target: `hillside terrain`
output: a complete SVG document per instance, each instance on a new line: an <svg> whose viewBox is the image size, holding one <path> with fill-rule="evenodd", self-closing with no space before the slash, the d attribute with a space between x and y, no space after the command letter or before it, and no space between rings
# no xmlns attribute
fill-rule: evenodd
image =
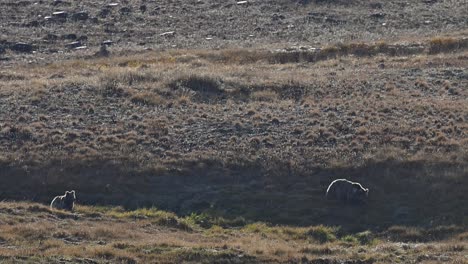
<svg viewBox="0 0 468 264"><path fill-rule="evenodd" d="M306 1L292 0L223 2L207 0L177 1L129 0L125 1L3 1L0 5L0 202L0 262L80 263L200 263L467 263L468 191L468 26L466 1L436 0L412 1ZM339 177L357 181L370 190L368 203L360 206L345 205L323 198L330 182ZM77 192L77 210L71 214L46 208L54 197L72 189Z"/></svg>
<svg viewBox="0 0 468 264"><path fill-rule="evenodd" d="M371 263L466 263L466 255L468 251L468 233L457 226L447 226L427 229L417 228L394 227L384 232L377 232L368 231L353 233L344 232L338 228L322 226L304 227L268 226L262 223L254 223L235 228L226 227L222 219L212 222L202 216L192 215L183 219L170 213L154 209L141 209L134 211L125 211L118 207L97 207L79 206L73 214L52 210L42 205L30 203L8 203L2 202L0 206L0 259L1 263L315 263L323 263L327 264L344 263L364 264Z"/></svg>

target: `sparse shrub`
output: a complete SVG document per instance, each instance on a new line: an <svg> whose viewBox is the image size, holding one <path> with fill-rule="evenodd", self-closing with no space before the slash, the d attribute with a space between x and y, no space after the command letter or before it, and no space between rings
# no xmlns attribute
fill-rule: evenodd
<svg viewBox="0 0 468 264"><path fill-rule="evenodd" d="M459 48L459 41L456 39L448 37L438 37L430 40L429 45L429 52L433 54L436 53L452 51L453 50Z"/></svg>
<svg viewBox="0 0 468 264"><path fill-rule="evenodd" d="M34 136L32 130L28 127L10 126L12 127L7 127L0 131L0 135L11 140L16 140L20 141L33 140Z"/></svg>
<svg viewBox="0 0 468 264"><path fill-rule="evenodd" d="M129 94L124 87L121 86L116 80L112 79L102 79L101 82L100 88L101 94L105 97L119 97L126 96Z"/></svg>
<svg viewBox="0 0 468 264"><path fill-rule="evenodd" d="M301 253L319 255L329 255L333 253L333 251L329 246L325 246L321 245L313 247L309 246L301 249L300 251Z"/></svg>
<svg viewBox="0 0 468 264"><path fill-rule="evenodd" d="M278 99L278 95L276 92L269 90L265 90L261 91L258 91L254 92L251 94L251 98L256 101L273 102L277 100Z"/></svg>
<svg viewBox="0 0 468 264"><path fill-rule="evenodd" d="M311 237L314 240L320 243L322 243L331 242L336 240L336 228L328 227L321 225L320 226L312 227L307 231L307 236Z"/></svg>
<svg viewBox="0 0 468 264"><path fill-rule="evenodd" d="M426 240L426 238L424 234L421 229L413 227L396 226L392 226L386 231L389 236L393 241L414 242L421 242Z"/></svg>
<svg viewBox="0 0 468 264"><path fill-rule="evenodd" d="M374 234L370 231L365 231L363 232L357 233L355 236L361 245L366 245L373 244L375 241Z"/></svg>
<svg viewBox="0 0 468 264"><path fill-rule="evenodd" d="M459 226L452 225L448 226L439 226L426 230L425 232L429 240L439 240L446 239L456 234L460 233L464 231L464 228L463 228Z"/></svg>
<svg viewBox="0 0 468 264"><path fill-rule="evenodd" d="M351 235L347 235L341 238L341 240L345 242L353 244L357 244L358 243L358 239L355 236Z"/></svg>
<svg viewBox="0 0 468 264"><path fill-rule="evenodd" d="M134 103L137 104L152 106L160 106L165 104L166 100L160 96L156 94L149 92L142 92L133 95L130 100Z"/></svg>
<svg viewBox="0 0 468 264"><path fill-rule="evenodd" d="M220 94L224 92L222 88L220 80L209 76L205 76L191 75L191 76L179 78L170 83L169 86L174 89L188 88L193 91L204 94Z"/></svg>

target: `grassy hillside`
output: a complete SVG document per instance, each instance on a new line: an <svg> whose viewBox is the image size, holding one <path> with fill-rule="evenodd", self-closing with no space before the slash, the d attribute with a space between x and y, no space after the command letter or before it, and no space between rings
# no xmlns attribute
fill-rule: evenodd
<svg viewBox="0 0 468 264"><path fill-rule="evenodd" d="M285 55L251 50L195 51L178 51L99 59L77 60L53 63L45 66L18 66L2 72L1 103L3 123L0 136L2 152L2 197L9 199L32 199L44 202L67 189L76 189L81 204L116 204L128 207L155 206L183 214L207 212L233 218L241 216L251 220L304 225L325 223L364 228L378 228L396 224L466 224L467 179L467 118L468 112L466 68L466 52L457 48L455 53L430 53L432 41L428 39L426 52L412 56L390 56L384 53L363 57L350 54L313 62L271 63L271 57ZM372 190L369 208L341 210L332 205L324 205L323 196L328 184L335 178L343 177L359 181Z"/></svg>
<svg viewBox="0 0 468 264"><path fill-rule="evenodd" d="M93 207L79 206L74 214L51 210L42 205L30 203L9 203L1 202L0 208L0 254L2 263L193 263L384 263L411 263L415 262L434 263L446 262L455 263L465 263L468 245L468 232L455 226L446 226L435 228L409 228L397 226L382 232L367 231L356 233L349 233L335 227L315 226L302 227L270 226L260 223L244 224L236 228L226 227L222 219L211 221L202 215L193 215L184 218L180 218L171 213L152 209L142 209L134 211L125 211L117 207Z"/></svg>
<svg viewBox="0 0 468 264"><path fill-rule="evenodd" d="M0 6L0 202L0 262L145 263L149 262L292 263L351 263L466 262L466 231L468 220L468 39L465 1L345 1L295 0L223 2L211 0L183 1L28 1L4 1ZM338 177L357 181L370 190L369 202L363 206L345 206L323 198L329 183ZM54 196L76 189L78 207L75 213L51 211L46 206Z"/></svg>

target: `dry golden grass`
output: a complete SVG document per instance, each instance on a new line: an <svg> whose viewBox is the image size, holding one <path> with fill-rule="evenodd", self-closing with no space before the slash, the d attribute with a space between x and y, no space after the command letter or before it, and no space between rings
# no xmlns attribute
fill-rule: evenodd
<svg viewBox="0 0 468 264"><path fill-rule="evenodd" d="M423 258L437 260L443 256L447 261L462 260L467 253L468 245L463 230L450 227L429 230L421 229L417 232L413 229L402 227L396 227L384 232L375 234L369 231L360 233L344 233L335 228L322 226L306 227L271 226L261 223L250 224L241 229L216 226L204 228L192 222L190 231L160 224L153 220L170 216L179 221L190 221L194 216L183 219L172 214L154 209L148 210L127 211L112 207L94 207L78 206L76 212L72 214L49 209L41 205L29 203L16 203L0 202L0 232L0 254L2 261L57 262L64 259L73 262L85 260L98 262L145 263L151 262L166 263L185 262L189 261L208 263L223 261L241 263L273 263L296 262L304 259L329 261L338 260L353 260L359 263L393 263L403 256L408 263ZM452 230L441 237L433 236L424 242L406 242L407 237L420 236L420 232L434 233L435 230L443 231ZM392 233L392 241L387 241L387 233Z"/></svg>
<svg viewBox="0 0 468 264"><path fill-rule="evenodd" d="M184 50L95 59L60 61L44 65L17 65L0 71L0 155L2 196L11 199L34 199L45 203L65 189L76 189L81 204L117 204L127 208L163 207L178 214L151 209L128 210L112 207L79 207L76 214L52 211L43 206L25 203L3 203L0 207L0 255L13 262L23 256L33 261L53 262L63 256L74 261L90 258L103 262L217 262L225 259L243 262L298 262L302 259L316 259L325 256L331 264L333 259L383 263L422 261L437 261L446 256L453 262L462 262L466 253L466 177L468 156L467 123L468 110L467 54L463 47L432 39L414 51L409 44L364 43L333 45L318 51L218 50L214 51ZM329 181L337 177L357 179L373 191L367 208L343 208L324 202L323 195ZM438 52L430 51L437 45Z"/></svg>

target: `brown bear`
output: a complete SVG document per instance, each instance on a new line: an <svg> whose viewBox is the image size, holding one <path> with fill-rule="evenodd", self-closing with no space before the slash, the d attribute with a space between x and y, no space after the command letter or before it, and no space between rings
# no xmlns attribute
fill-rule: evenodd
<svg viewBox="0 0 468 264"><path fill-rule="evenodd" d="M354 182L344 179L335 179L329 186L326 192L326 199L335 199L347 203L362 203L366 202L368 197L369 189L363 187L360 183Z"/></svg>
<svg viewBox="0 0 468 264"><path fill-rule="evenodd" d="M64 210L73 211L74 205L75 199L76 201L75 191L73 190L71 191L66 191L65 195L60 196L56 196L52 201L50 205L51 209L57 209Z"/></svg>

